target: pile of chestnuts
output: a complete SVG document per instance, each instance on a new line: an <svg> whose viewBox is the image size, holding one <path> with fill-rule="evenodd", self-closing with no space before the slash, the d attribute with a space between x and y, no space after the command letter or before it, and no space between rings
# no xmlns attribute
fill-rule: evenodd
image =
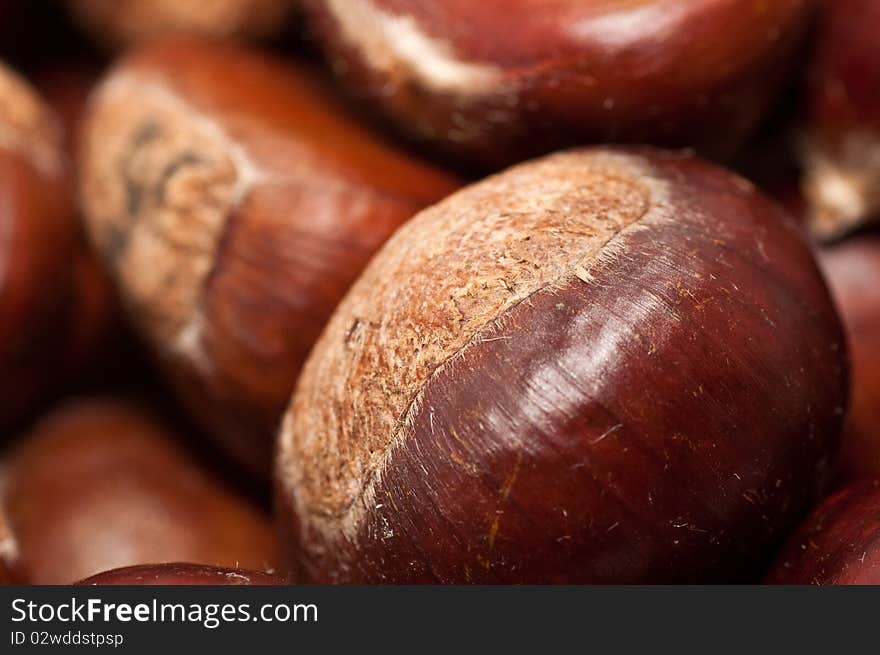
<svg viewBox="0 0 880 655"><path fill-rule="evenodd" d="M880 584L880 0L221 0L9 0L0 6L0 582L14 584L466 584L677 583Z"/></svg>

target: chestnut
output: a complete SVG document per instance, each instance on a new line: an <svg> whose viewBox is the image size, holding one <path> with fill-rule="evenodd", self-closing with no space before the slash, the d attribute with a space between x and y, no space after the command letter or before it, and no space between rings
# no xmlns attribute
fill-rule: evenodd
<svg viewBox="0 0 880 655"><path fill-rule="evenodd" d="M771 104L789 66L814 4L812 0L674 2L613 0L304 0L304 8L333 65L356 97L384 111L388 124L466 164L494 168L564 146L595 142L638 143L696 147L706 154L726 156L743 143Z"/></svg>
<svg viewBox="0 0 880 655"><path fill-rule="evenodd" d="M251 585L284 585L284 580L265 572L207 566L184 563L167 563L155 565L143 565L119 568L97 574L77 583L81 585L133 585L144 586L167 585L179 586L190 585L234 586Z"/></svg>
<svg viewBox="0 0 880 655"><path fill-rule="evenodd" d="M766 581L771 584L862 585L880 585L880 478L862 480L838 491L823 502L791 538L772 569Z"/></svg>
<svg viewBox="0 0 880 655"><path fill-rule="evenodd" d="M121 400L99 399L75 402L61 408L42 420L11 455L1 500L13 542L4 550L9 567L24 581L31 584L67 584L116 567L140 564L183 561L219 566L273 571L277 565L277 543L270 521L260 509L226 487L200 466L174 441L166 427L135 404Z"/></svg>
<svg viewBox="0 0 880 655"><path fill-rule="evenodd" d="M305 581L376 583L623 583L741 581L762 572L775 545L803 515L825 481L846 401L847 371L842 329L807 242L786 215L742 178L686 154L642 149L599 148L570 151L523 164L468 187L415 216L388 241L341 302L304 367L278 439L276 503L286 556Z"/></svg>
<svg viewBox="0 0 880 655"><path fill-rule="evenodd" d="M67 365L71 324L77 320L79 279L74 273L78 245L72 195L68 179L69 168L62 145L62 133L56 117L45 103L27 83L0 63L0 381L0 432L6 433L30 414L58 385Z"/></svg>
<svg viewBox="0 0 880 655"><path fill-rule="evenodd" d="M880 475L880 235L866 234L820 250L820 261L847 332L851 365L851 389L849 410L845 419L839 468L842 479L852 479L864 474Z"/></svg>
<svg viewBox="0 0 880 655"><path fill-rule="evenodd" d="M817 49L810 67L807 100L807 128L802 150L804 170L803 190L810 206L809 219L813 231L819 239L832 239L866 222L880 218L880 37L880 3L876 0L823 0L821 19L818 23Z"/></svg>
<svg viewBox="0 0 880 655"><path fill-rule="evenodd" d="M25 81L0 64L0 172L0 292L0 431L10 433L33 415L43 402L70 386L96 374L114 353L121 321L112 284L88 246L75 207L74 173L70 161L75 114L71 108L85 98L84 80L77 81L78 101L72 100L70 91L65 91L64 98L39 96ZM63 113L53 111L56 100Z"/></svg>
<svg viewBox="0 0 880 655"><path fill-rule="evenodd" d="M257 39L273 37L284 29L296 5L295 0L66 0L73 18L104 47L117 48L175 33L188 33L220 38L240 38Z"/></svg>
<svg viewBox="0 0 880 655"><path fill-rule="evenodd" d="M143 47L116 66L93 95L82 139L82 196L93 241L112 270L131 316L192 413L250 470L268 476L272 440L303 360L339 299L374 252L403 221L456 188L456 180L392 147L346 116L309 71L237 47L192 40L176 40Z"/></svg>

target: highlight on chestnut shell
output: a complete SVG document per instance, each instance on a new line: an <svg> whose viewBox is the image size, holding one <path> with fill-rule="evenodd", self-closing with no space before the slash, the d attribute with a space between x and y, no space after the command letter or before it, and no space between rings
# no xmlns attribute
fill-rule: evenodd
<svg viewBox="0 0 880 655"><path fill-rule="evenodd" d="M808 244L783 212L741 178L690 156L647 149L595 148L562 153L520 165L468 187L415 216L381 249L338 307L304 367L278 439L276 506L287 557L301 581L325 583L628 583L729 581L760 578L775 550L824 487L846 402L847 370L842 329Z"/></svg>
<svg viewBox="0 0 880 655"><path fill-rule="evenodd" d="M3 462L6 470L0 494L0 514L5 515L7 531L0 557L17 579L28 584L68 584L109 569L138 564L185 561L208 565L278 571L278 542L269 518L260 507L239 495L202 466L177 442L164 424L133 402L108 399L72 401L42 419L16 446Z"/></svg>
<svg viewBox="0 0 880 655"><path fill-rule="evenodd" d="M880 478L869 478L845 487L828 498L814 511L803 525L791 538L768 576L768 583L795 585L880 585Z"/></svg>
<svg viewBox="0 0 880 655"><path fill-rule="evenodd" d="M108 585L165 586L209 585L217 586L283 585L284 581L280 578L264 572L230 568L224 568L185 563L164 563L166 564L143 565L119 568L97 574L75 584L98 586Z"/></svg>
<svg viewBox="0 0 880 655"><path fill-rule="evenodd" d="M811 0L641 1L603 0L303 0L304 8L334 68L355 97L380 110L389 126L465 163L494 169L566 146L605 142L697 147L704 154L727 156L743 144L773 102L790 67L815 3Z"/></svg>
<svg viewBox="0 0 880 655"><path fill-rule="evenodd" d="M350 118L308 68L243 48L190 39L155 42L134 51L116 65L93 95L82 138L81 191L90 235L114 276L129 315L188 411L240 462L258 476L269 477L272 441L303 361L333 309L374 252L403 221L460 186L452 177L407 155Z"/></svg>

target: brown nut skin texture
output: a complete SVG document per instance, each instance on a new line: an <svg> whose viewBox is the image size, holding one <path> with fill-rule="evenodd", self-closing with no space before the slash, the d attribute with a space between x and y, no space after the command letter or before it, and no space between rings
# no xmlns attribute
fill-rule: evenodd
<svg viewBox="0 0 880 655"><path fill-rule="evenodd" d="M75 20L104 47L116 49L164 36L183 33L218 38L245 39L264 39L278 35L285 27L296 5L296 0L187 0L183 3L172 0L67 0L67 5Z"/></svg>
<svg viewBox="0 0 880 655"><path fill-rule="evenodd" d="M727 156L745 141L774 98L814 5L813 0L695 0L601 1L559 0L305 0L304 5L334 67L356 96L382 109L390 125L464 163L493 169L565 146L606 142L698 147L705 154Z"/></svg>
<svg viewBox="0 0 880 655"><path fill-rule="evenodd" d="M841 480L850 480L865 474L880 475L880 236L867 234L842 241L820 251L820 262L847 332L851 365L851 389L849 410L845 421L839 465Z"/></svg>
<svg viewBox="0 0 880 655"><path fill-rule="evenodd" d="M810 221L814 234L821 239L832 239L863 224L880 218L880 42L876 36L880 31L880 3L876 0L823 0L816 38L818 44L809 72L809 83L806 103L808 116L806 133L802 150L802 160L805 170L803 188L810 205Z"/></svg>
<svg viewBox="0 0 880 655"><path fill-rule="evenodd" d="M783 213L741 178L688 156L651 150L584 149L529 162L468 187L415 217L386 244L339 306L303 371L280 435L277 463L278 521L289 556L304 581L356 583L637 583L759 580L775 546L807 510L826 477L846 399L847 374L842 330L807 243ZM573 258L556 261L555 250L568 249Z"/></svg>
<svg viewBox="0 0 880 655"><path fill-rule="evenodd" d="M250 470L267 478L273 437L304 359L334 307L371 256L399 224L459 186L456 180L392 147L345 115L309 71L240 48L193 40L175 40L141 48L116 66L93 97L83 137L81 192L93 241L110 267L135 325L152 347L189 410Z"/></svg>
<svg viewBox="0 0 880 655"><path fill-rule="evenodd" d="M776 562L767 579L768 584L807 585L880 585L880 478L868 478L852 484L840 490L825 500L810 516L789 541Z"/></svg>
<svg viewBox="0 0 880 655"><path fill-rule="evenodd" d="M262 572L239 569L223 568L187 563L165 563L167 564L145 565L119 568L97 574L77 583L79 585L103 586L108 585L165 586L222 586L281 585L285 582L278 577Z"/></svg>
<svg viewBox="0 0 880 655"><path fill-rule="evenodd" d="M233 493L200 467L172 439L166 428L136 406L123 401L95 400L70 404L41 421L12 454L3 495L3 505L17 555L8 563L22 581L31 584L67 584L113 568L139 564L186 561L216 566L272 571L277 568L277 543L268 518L256 507Z"/></svg>

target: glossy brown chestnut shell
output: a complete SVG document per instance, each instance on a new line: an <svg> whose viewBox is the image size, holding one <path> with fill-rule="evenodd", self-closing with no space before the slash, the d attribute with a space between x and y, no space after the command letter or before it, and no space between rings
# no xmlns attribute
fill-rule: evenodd
<svg viewBox="0 0 880 655"><path fill-rule="evenodd" d="M867 222L880 219L880 37L880 3L876 0L823 0L821 16L817 23L817 50L809 70L808 127L803 148L804 179L803 188L810 205L809 220L814 233L820 239L834 238Z"/></svg>
<svg viewBox="0 0 880 655"><path fill-rule="evenodd" d="M479 0L304 0L305 9L336 70L356 96L382 109L390 125L464 162L494 168L564 146L601 142L691 146L713 155L727 155L745 141L776 95L814 4L811 0L690 0Z"/></svg>
<svg viewBox="0 0 880 655"><path fill-rule="evenodd" d="M847 333L851 365L851 389L849 409L845 420L839 468L842 479L852 479L865 474L880 475L880 236L867 234L849 239L820 251L820 261Z"/></svg>
<svg viewBox="0 0 880 655"><path fill-rule="evenodd" d="M282 585L284 580L263 572L238 569L223 568L183 563L167 563L155 565L144 565L120 568L97 574L79 582L78 585L133 585L144 586L165 585L178 586L193 585L230 586L253 585Z"/></svg>
<svg viewBox="0 0 880 655"><path fill-rule="evenodd" d="M304 368L279 436L277 502L288 555L305 580L321 582L456 583L633 583L738 580L761 575L773 548L809 507L826 473L846 401L847 375L842 330L809 247L785 214L744 180L689 156L652 150L586 149L525 163L459 192L415 217L384 246L337 309Z"/></svg>
<svg viewBox="0 0 880 655"><path fill-rule="evenodd" d="M32 584L67 584L116 567L140 564L185 561L228 567L270 570L277 569L277 543L268 517L254 505L235 494L198 465L174 442L165 426L138 407L123 401L95 400L69 404L42 420L11 455L2 494L2 506L11 539L0 553L20 580Z"/></svg>
<svg viewBox="0 0 880 655"><path fill-rule="evenodd" d="M180 39L144 47L119 62L93 96L82 143L82 195L92 238L111 269L134 323L151 346L187 407L236 457L260 475L268 476L272 440L303 360L337 302L377 248L406 219L458 186L450 177L390 146L346 116L309 72L240 48Z"/></svg>
<svg viewBox="0 0 880 655"><path fill-rule="evenodd" d="M813 513L789 541L773 568L768 578L770 584L861 585L880 585L880 479L874 478L860 481L842 489L824 501Z"/></svg>

